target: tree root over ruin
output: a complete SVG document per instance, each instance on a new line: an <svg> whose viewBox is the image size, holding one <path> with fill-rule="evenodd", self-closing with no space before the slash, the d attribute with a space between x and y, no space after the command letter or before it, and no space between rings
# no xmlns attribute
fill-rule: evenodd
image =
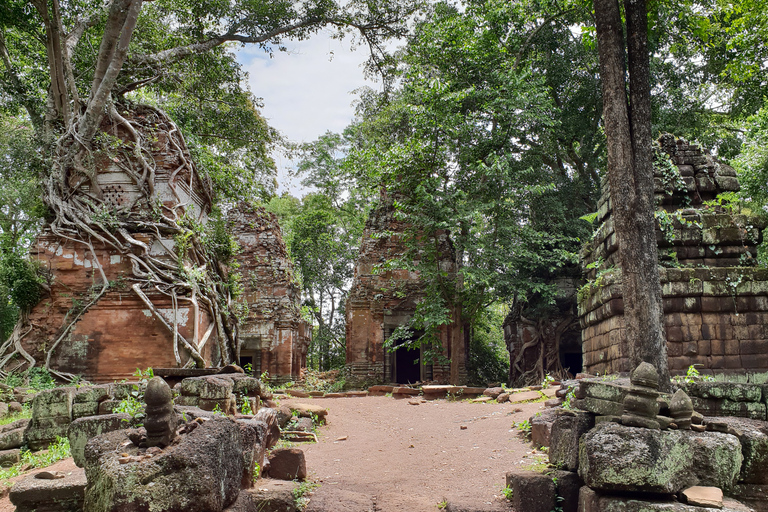
<svg viewBox="0 0 768 512"><path fill-rule="evenodd" d="M84 314L108 292L111 285L93 246L115 251L131 262L130 289L173 336L174 356L178 366L205 366L202 350L216 329L218 348L223 365L235 361L239 353L238 329L233 300L227 284L227 271L211 249L204 246L200 236L200 219L190 214L195 207L181 198L185 195L192 197L194 191L210 206L212 191L211 182L197 175L181 132L163 111L149 106L122 107L123 113L111 104L101 126L101 132L90 145L79 139L75 122L53 147L52 170L44 180L44 200L54 216L49 228L55 236L82 246L99 274L100 283L95 284L84 305L70 310L42 358L31 355L22 345L22 340L34 329L24 312L11 335L0 348L0 373L42 365L61 380L70 381L76 376L51 367L52 356ZM130 203L117 206L107 201L97 179L98 170L111 165L129 177L140 193ZM165 161L178 162L178 167L170 171L167 182L176 202L161 202L154 189L158 171L153 154L162 153ZM176 319L179 300L189 302L194 312L194 330L192 339L188 340L178 332ZM161 259L150 254L150 248L137 234L172 237L177 241L172 249L166 249L170 258ZM174 311L172 324L163 318L148 296L148 291L169 297ZM200 339L198 329L201 310L207 311L213 321L211 327ZM192 355L186 362L181 359L179 343ZM180 193L179 186L187 189L186 194Z"/></svg>

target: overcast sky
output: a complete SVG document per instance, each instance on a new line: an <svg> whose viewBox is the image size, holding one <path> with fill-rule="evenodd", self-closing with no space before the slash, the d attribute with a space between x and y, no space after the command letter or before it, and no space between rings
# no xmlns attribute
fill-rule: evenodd
<svg viewBox="0 0 768 512"><path fill-rule="evenodd" d="M379 84L364 79L363 65L368 55L366 47L362 46L350 51L351 41L347 39L341 41L330 39L330 31L322 31L304 42L291 42L287 44L288 52L275 52L272 58L257 47L247 47L238 51L238 59L249 74L250 89L255 96L263 99L264 106L262 112L269 123L291 141L300 142L311 142L326 131L339 132L345 128L353 118L354 89L365 85L377 88ZM289 178L286 171L293 163L281 155L274 154L278 167L279 194L287 190L296 195L302 195L298 180Z"/></svg>

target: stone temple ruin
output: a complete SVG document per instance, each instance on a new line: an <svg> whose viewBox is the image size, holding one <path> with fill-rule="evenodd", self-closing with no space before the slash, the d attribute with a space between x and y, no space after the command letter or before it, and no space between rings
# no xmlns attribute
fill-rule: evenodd
<svg viewBox="0 0 768 512"><path fill-rule="evenodd" d="M306 358L312 329L311 324L302 319L300 309L300 289L294 277L292 265L275 215L265 210L241 203L227 213L232 233L236 236L241 249L237 258L243 278L244 298L248 308L247 317L240 326L241 347L239 361L241 366L251 365L256 376L267 371L274 381L299 380L300 369L306 367Z"/></svg>
<svg viewBox="0 0 768 512"><path fill-rule="evenodd" d="M412 316L423 293L418 273L404 269L378 269L389 259L401 256L406 249L403 239L407 226L395 217L391 199L384 192L379 207L372 211L364 229L359 256L355 268L354 279L346 306L347 326L346 366L352 380L364 382L390 382L403 384L428 381L462 384L466 381L466 365L467 349L458 308L453 311L454 322L440 328L441 353L450 360L450 364L435 364L425 358L424 349L416 350L399 349L394 351L387 350L384 344L396 328L407 323ZM448 234L442 233L439 237L441 259L440 268L450 273L456 271L452 246Z"/></svg>
<svg viewBox="0 0 768 512"><path fill-rule="evenodd" d="M137 162L104 156L95 163L98 173L89 184L81 185L79 191L99 197L105 202L98 220L118 233L106 236L129 243L105 244L81 232L78 236L48 229L38 236L29 254L48 275L48 285L42 300L25 316L14 354L1 354L3 370L23 367L31 357L55 371L78 375L91 382L109 382L129 377L138 368L168 368L222 365L236 361L237 347L231 346L238 330L226 324L217 301L199 294L180 293L174 285L173 272L205 272L206 263L178 245L178 219L204 227L211 212L211 185L199 176L178 129L160 112L148 107L138 107L126 115L149 140L147 155L151 155L150 179L139 186L127 166L135 166ZM299 319L299 291L291 280L291 267L276 219L262 211L239 206L232 210L233 230L243 248L239 258L249 312L240 332L240 363L251 363L256 371L269 371L272 377L294 379L303 365L311 328ZM104 133L116 141L130 140L130 134L120 126L108 126L105 120ZM166 274L165 285L148 285L141 276ZM131 222L122 226L117 220L121 212L131 212ZM151 257L155 268L146 267L146 257ZM230 269L215 269L225 276Z"/></svg>
<svg viewBox="0 0 768 512"><path fill-rule="evenodd" d="M669 366L672 375L682 373L694 363L702 374L750 373L754 374L768 371L768 270L753 266L765 224L760 218L747 212L736 212L716 201L717 194L739 191L735 170L710 156L697 145L666 135L659 140L661 150L669 156L673 165L655 173L655 193L659 204L657 238L661 262L664 268L660 268ZM579 312L583 338L584 367L587 372L603 374L629 371L628 349L624 337L620 273L617 269L617 245L611 215L611 201L608 183L604 179L598 214L599 229L581 253L589 281L579 292Z"/></svg>

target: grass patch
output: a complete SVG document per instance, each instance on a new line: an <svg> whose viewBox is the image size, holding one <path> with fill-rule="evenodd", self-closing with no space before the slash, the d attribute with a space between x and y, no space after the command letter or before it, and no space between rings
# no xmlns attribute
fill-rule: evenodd
<svg viewBox="0 0 768 512"><path fill-rule="evenodd" d="M24 419L31 418L32 414L31 409L27 404L24 404L22 412L14 413L4 418L0 419L0 427L14 422L20 419Z"/></svg>
<svg viewBox="0 0 768 512"><path fill-rule="evenodd" d="M57 437L56 442L49 445L48 450L37 452L23 451L21 457L21 461L9 468L4 468L0 469L0 483L8 484L7 480L15 477L21 475L24 469L42 468L47 467L62 459L70 457L70 447L68 438Z"/></svg>
<svg viewBox="0 0 768 512"><path fill-rule="evenodd" d="M309 498L307 495L312 492L315 488L319 487L319 484L313 482L305 481L298 484L298 485L292 492L295 503L298 510L303 511L307 506L309 502Z"/></svg>

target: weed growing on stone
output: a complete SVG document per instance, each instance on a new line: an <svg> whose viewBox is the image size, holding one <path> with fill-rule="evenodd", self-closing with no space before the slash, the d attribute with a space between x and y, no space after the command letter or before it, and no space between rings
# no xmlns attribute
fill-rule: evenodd
<svg viewBox="0 0 768 512"><path fill-rule="evenodd" d="M530 439L531 433L532 428L529 420L525 420L521 422L518 422L515 426L525 439Z"/></svg>

